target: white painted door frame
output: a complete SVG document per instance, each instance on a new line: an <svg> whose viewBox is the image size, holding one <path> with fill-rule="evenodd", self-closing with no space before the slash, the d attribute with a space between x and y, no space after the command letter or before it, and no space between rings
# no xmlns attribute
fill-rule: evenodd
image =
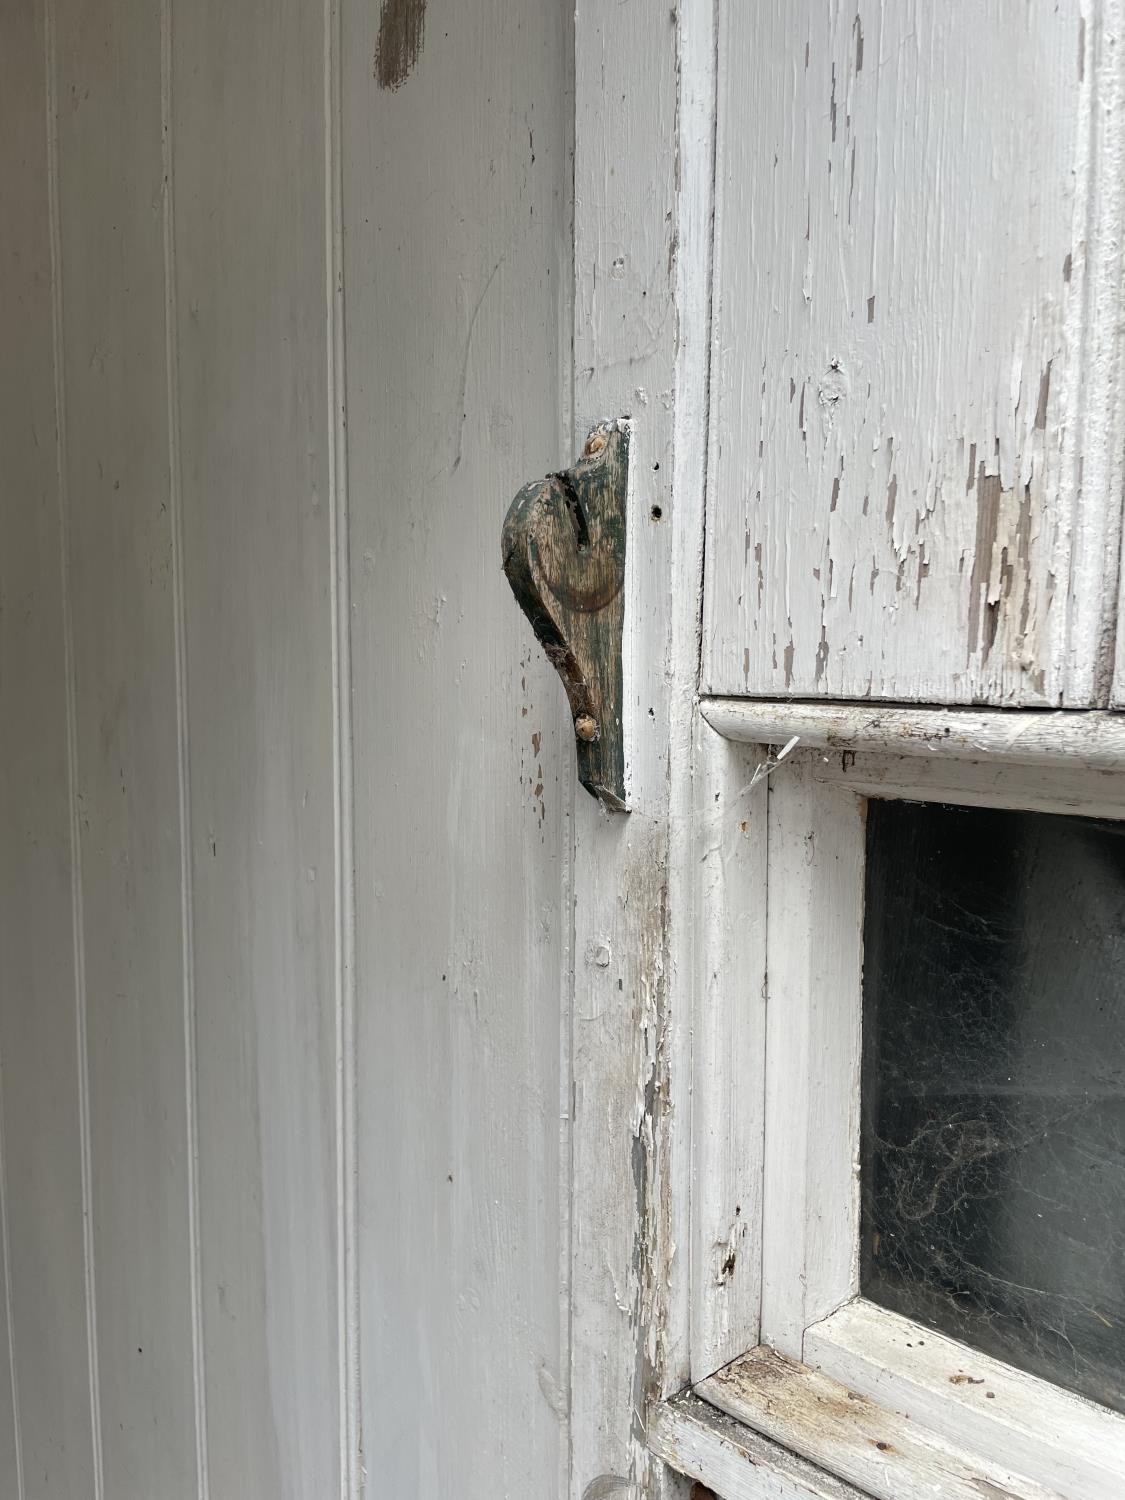
<svg viewBox="0 0 1125 1500"><path fill-rule="evenodd" d="M571 1032L570 1335L571 1500L654 1494L665 1481L645 1442L645 1406L681 1388L688 1379L687 1207L690 1007L690 865L684 857L691 824L691 754L698 662L704 489L714 97L712 5L706 0L625 6L579 0L575 24L575 169L574 454L597 419L629 416L632 436L624 655L624 725L629 815L609 815L578 791L574 844L574 994Z"/></svg>

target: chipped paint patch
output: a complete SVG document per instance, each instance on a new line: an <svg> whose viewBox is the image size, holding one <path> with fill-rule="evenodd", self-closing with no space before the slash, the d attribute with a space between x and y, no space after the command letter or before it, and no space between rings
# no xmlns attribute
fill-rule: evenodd
<svg viewBox="0 0 1125 1500"><path fill-rule="evenodd" d="M718 195L723 244L716 263L715 470L708 497L703 678L710 692L1079 707L1105 699L1117 572L1120 482L1090 484L1090 455L1103 475L1122 471L1117 390L1122 181L1096 159L1116 160L1125 142L1125 89L1095 28L1075 38L1075 14L1043 7L1017 36L993 16L968 34L943 15L923 36L912 27L913 7L837 7L811 38L800 7L745 7L723 0L729 57L764 44L790 64L753 91L732 87L722 96L720 138L745 172L775 185L751 203L737 193L730 162L720 163ZM988 81L1018 60L1024 76L1036 78L1034 128L1016 119ZM1005 180L1036 179L1038 195L997 206L998 163ZM759 593L746 532L763 547L768 583ZM964 101L966 78L979 81L964 111L949 113L950 88ZM1104 144L1090 147L1088 120L1104 122ZM1070 69L1076 39L1082 90ZM1089 382L1105 399L1097 417ZM991 482L978 494L982 460ZM988 550L976 555L978 527Z"/></svg>
<svg viewBox="0 0 1125 1500"><path fill-rule="evenodd" d="M995 645L1002 621L1009 650L1019 659L1024 655L1030 615L1030 592L1029 557L1032 516L1031 486L1003 489L1000 475L987 475L982 462L976 484L977 504L977 524L970 584L970 599L967 632L969 660L978 652L987 660Z"/></svg>

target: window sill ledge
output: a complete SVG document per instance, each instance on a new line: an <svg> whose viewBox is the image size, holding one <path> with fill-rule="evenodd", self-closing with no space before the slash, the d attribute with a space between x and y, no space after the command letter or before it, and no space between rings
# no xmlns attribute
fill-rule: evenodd
<svg viewBox="0 0 1125 1500"><path fill-rule="evenodd" d="M1058 1493L978 1457L926 1431L922 1425L762 1345L697 1385L693 1394L651 1408L649 1418L649 1446L665 1463L712 1488L724 1500L855 1500L924 1500L937 1494L949 1500L1058 1500Z"/></svg>

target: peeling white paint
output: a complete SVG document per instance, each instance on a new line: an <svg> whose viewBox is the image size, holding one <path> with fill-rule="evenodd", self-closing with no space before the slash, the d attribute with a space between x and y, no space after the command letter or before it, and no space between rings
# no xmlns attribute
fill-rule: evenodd
<svg viewBox="0 0 1125 1500"><path fill-rule="evenodd" d="M1119 0L1071 0L1013 15L1007 7L861 1L827 15L809 0L744 6L725 0L721 12L713 474L709 502L704 681L711 692L1041 705L1104 702L1108 664L1103 638L1114 617L1120 506L1121 403L1115 375L1121 316L1121 149L1125 112L1117 107L1122 39ZM835 582L858 568L869 587L843 590ZM744 58L770 58L746 87Z"/></svg>

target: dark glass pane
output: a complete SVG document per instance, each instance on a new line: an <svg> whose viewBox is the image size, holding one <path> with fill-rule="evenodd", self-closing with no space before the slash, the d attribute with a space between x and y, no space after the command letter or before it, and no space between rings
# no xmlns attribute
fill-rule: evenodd
<svg viewBox="0 0 1125 1500"><path fill-rule="evenodd" d="M1029 1371L1125 1412L1125 826L1113 823L1033 813L873 801L868 806L864 986L862 1281L866 1297Z"/></svg>

